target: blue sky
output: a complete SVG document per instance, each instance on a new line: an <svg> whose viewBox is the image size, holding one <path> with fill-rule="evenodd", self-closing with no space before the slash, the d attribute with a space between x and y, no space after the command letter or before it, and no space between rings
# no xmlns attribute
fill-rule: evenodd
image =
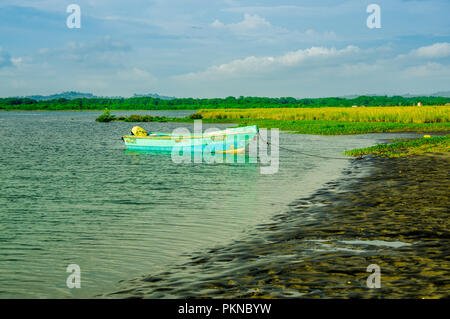
<svg viewBox="0 0 450 319"><path fill-rule="evenodd" d="M225 0L127 0L0 0L0 97L39 94L49 94L71 90L91 93L104 96L130 96L136 93L153 93L183 97L267 96L317 97L356 94L419 94L450 90L450 0L370 0L279 0L275 1ZM366 26L367 6L376 2L381 8L381 29L370 29ZM81 6L81 29L68 29L66 8L71 2Z"/></svg>

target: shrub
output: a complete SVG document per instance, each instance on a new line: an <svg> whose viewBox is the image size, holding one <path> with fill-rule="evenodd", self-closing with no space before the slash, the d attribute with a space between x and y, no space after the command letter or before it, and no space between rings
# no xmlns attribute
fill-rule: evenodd
<svg viewBox="0 0 450 319"><path fill-rule="evenodd" d="M107 109L105 109L103 113L99 116L96 119L97 122L110 122L114 120L115 120L115 115L111 115L109 110Z"/></svg>
<svg viewBox="0 0 450 319"><path fill-rule="evenodd" d="M195 114L192 114L188 117L191 119L203 119L203 118L202 114L198 113L193 113Z"/></svg>

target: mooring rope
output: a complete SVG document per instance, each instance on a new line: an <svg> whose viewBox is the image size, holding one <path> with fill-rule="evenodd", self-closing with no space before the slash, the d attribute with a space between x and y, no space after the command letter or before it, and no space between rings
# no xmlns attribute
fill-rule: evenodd
<svg viewBox="0 0 450 319"><path fill-rule="evenodd" d="M306 156L322 158L326 159L330 159L349 160L353 158L349 157L348 158L342 157L333 157L307 153L297 150L290 149L279 145L278 147L281 149L292 152L301 154ZM261 136L259 132L257 133L260 139L268 145L272 145L272 144L263 138Z"/></svg>

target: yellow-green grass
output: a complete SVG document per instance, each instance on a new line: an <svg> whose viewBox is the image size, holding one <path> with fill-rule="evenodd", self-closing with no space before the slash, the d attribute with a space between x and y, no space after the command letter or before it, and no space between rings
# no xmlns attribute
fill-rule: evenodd
<svg viewBox="0 0 450 319"><path fill-rule="evenodd" d="M312 121L296 121L253 119L235 119L231 120L225 119L204 119L203 123L235 123L241 126L257 125L260 128L277 128L282 131L289 131L293 133L305 134L328 135L341 135L356 134L377 133L400 132L441 132L450 131L450 123L399 123L377 122L355 122L333 121L318 120ZM180 119L175 121L194 121L192 120Z"/></svg>
<svg viewBox="0 0 450 319"><path fill-rule="evenodd" d="M400 123L446 123L450 122L450 106L424 106L420 107L359 107L355 108L343 107L301 108L275 108L235 109L218 109L214 110L208 109L203 109L197 112L204 119L218 120L253 119L257 119L291 121L312 121L316 120L329 121L360 122L377 122Z"/></svg>
<svg viewBox="0 0 450 319"><path fill-rule="evenodd" d="M358 157L370 154L383 157L401 157L429 153L450 153L450 135L445 136L427 137L389 144L381 144L366 148L345 151L345 155Z"/></svg>

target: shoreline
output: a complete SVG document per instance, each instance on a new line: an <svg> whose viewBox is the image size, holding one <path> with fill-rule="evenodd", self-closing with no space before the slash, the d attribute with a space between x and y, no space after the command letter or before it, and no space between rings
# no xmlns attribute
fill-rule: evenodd
<svg viewBox="0 0 450 319"><path fill-rule="evenodd" d="M239 126L243 126L256 125L260 128L270 129L275 128L284 131L288 131L294 133L312 135L351 135L377 133L398 133L419 132L428 134L434 132L450 132L450 123L445 122L429 123L413 123L391 122L369 122L325 120L296 120L292 121L288 120L246 119L200 119L207 124L231 124ZM99 122L116 122L139 123L167 122L184 123L193 123L196 119L189 116L181 117L166 117L162 120L156 118L143 121L126 120L124 116L122 120L115 119L108 114L107 119L97 120L107 112L103 111L103 113L95 120ZM19 110L22 112L94 112L101 110L66 110L62 111L56 110ZM154 112L197 112L194 110L150 110ZM136 112L136 110L111 110L108 112ZM9 111L15 112L12 110L2 110ZM145 110L141 112L149 112Z"/></svg>
<svg viewBox="0 0 450 319"><path fill-rule="evenodd" d="M290 204L291 210L274 217L272 222L259 226L248 236L227 246L192 254L190 262L172 268L165 272L123 282L123 290L102 296L113 298L287 298L449 298L450 284L449 280L450 266L448 255L450 240L448 209L450 182L448 174L450 153L420 155L403 158L368 158L353 161L350 168L344 170L344 177L337 181L330 182L312 195ZM366 279L371 274L365 271L369 264L378 264L381 269L381 289L370 289L366 287Z"/></svg>

